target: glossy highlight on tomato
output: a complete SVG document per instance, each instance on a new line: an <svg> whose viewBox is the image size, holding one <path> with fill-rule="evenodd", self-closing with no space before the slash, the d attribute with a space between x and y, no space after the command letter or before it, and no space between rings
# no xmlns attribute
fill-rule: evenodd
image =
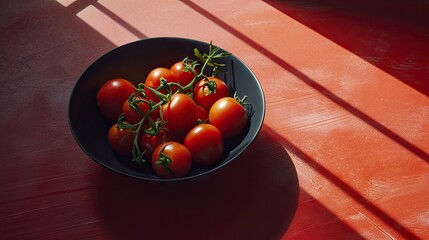
<svg viewBox="0 0 429 240"><path fill-rule="evenodd" d="M227 97L230 91L224 81L216 76L226 64L215 61L229 54L217 53L218 49L209 48L209 54L200 54L198 50L194 48L194 53L198 60L192 60L187 57L183 60L177 62L170 67L160 66L149 71L145 80L134 87L131 83L127 85L124 78L122 84L129 87L123 91L119 102L123 100L120 112L116 112L110 119L118 122L109 129L109 142L113 150L121 155L130 156L130 167L139 169L146 168L148 160L157 175L163 178L180 178L188 175L194 165L198 174L204 168L208 169L221 162L223 155L228 162L228 154L224 155L225 148L228 152L231 146L225 147L225 142L232 143L228 140L243 131L248 122L248 116L246 110L242 105L243 99ZM103 92L103 87L99 91L100 96L111 94L113 92ZM102 110L103 102L97 102ZM240 139L233 139L233 145Z"/></svg>
<svg viewBox="0 0 429 240"><path fill-rule="evenodd" d="M198 120L197 115L196 105L194 101L190 97L185 94L181 93L176 93L171 96L170 102L162 106L162 115L163 119L167 122L166 127L169 130L174 133L181 133L186 132L196 125Z"/></svg>
<svg viewBox="0 0 429 240"><path fill-rule="evenodd" d="M133 145L136 134L132 129L127 129L119 128L117 123L115 123L110 129L108 133L108 137L109 143L113 150L118 153L125 156L130 156L132 155Z"/></svg>
<svg viewBox="0 0 429 240"><path fill-rule="evenodd" d="M129 97L133 93L135 92L135 88L133 84L127 80L122 78L116 78L110 80L103 84L101 88L98 91L96 98L98 107L102 114L107 118L111 120L116 120L122 112L122 108L124 103Z"/></svg>
<svg viewBox="0 0 429 240"><path fill-rule="evenodd" d="M157 147L154 152L152 158L152 165L154 170L158 176L165 178L176 178L186 176L189 172L191 168L192 163L192 159L190 151L182 144L177 142L166 142Z"/></svg>
<svg viewBox="0 0 429 240"><path fill-rule="evenodd" d="M191 83L195 76L192 72L193 71L186 70L186 68L183 62L181 61L180 61L176 63L170 68L170 70L175 77L178 83L183 87ZM198 74L198 70L196 68L192 69Z"/></svg>
<svg viewBox="0 0 429 240"><path fill-rule="evenodd" d="M190 150L192 157L193 161L199 164L204 165L208 165L213 164L219 161L224 149L224 143L222 133L214 126L210 124L199 124L192 129L186 136L184 141L184 145Z"/></svg>
<svg viewBox="0 0 429 240"><path fill-rule="evenodd" d="M208 112L214 103L221 98L228 96L228 88L225 82L220 79L216 77L209 77L201 80L197 83L194 89L194 100L196 104L204 108Z"/></svg>
<svg viewBox="0 0 429 240"><path fill-rule="evenodd" d="M125 117L129 123L134 124L140 122L144 116L148 113L150 109L150 105L148 103L148 99L142 98L137 95L134 96L125 101L122 107L122 112L124 113ZM156 117L156 115L152 114L153 117ZM137 107L135 108L131 107L133 106ZM139 110L136 109L138 108Z"/></svg>
<svg viewBox="0 0 429 240"><path fill-rule="evenodd" d="M161 85L161 78L165 79L168 82L173 82L177 84L178 80L174 74L170 71L170 69L163 67L158 67L154 69L147 75L144 85L151 88L156 89ZM145 92L146 93L148 98L155 102L159 102L160 100L153 92L148 89L146 87ZM177 86L173 86L172 88L173 92L177 90ZM164 89L159 91L164 94L168 92Z"/></svg>
<svg viewBox="0 0 429 240"><path fill-rule="evenodd" d="M224 97L215 102L211 108L209 112L209 123L213 125L219 129L224 137L227 138L233 137L237 135L243 131L246 126L248 121L248 117L247 112L241 104L235 99L231 97Z"/></svg>

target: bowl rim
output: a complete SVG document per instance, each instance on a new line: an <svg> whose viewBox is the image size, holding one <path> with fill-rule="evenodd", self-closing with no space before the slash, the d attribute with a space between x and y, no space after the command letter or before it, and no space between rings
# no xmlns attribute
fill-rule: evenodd
<svg viewBox="0 0 429 240"><path fill-rule="evenodd" d="M241 155L253 142L260 132L263 125L266 113L266 104L264 91L256 75L249 67L249 66L231 52L231 55L247 69L253 77L256 83L257 89L261 93L262 107L260 115L261 121L258 121L256 128L257 129L248 140L246 145L232 157L228 161L224 161L205 171L192 175L176 178L151 178L143 176L139 176L131 173L119 170L107 164L93 156L82 144L78 138L73 126L71 118L71 107L78 83L82 82L84 78L97 62L113 52L118 51L122 48L125 48L130 45L141 44L141 42L152 41L178 40L183 41L194 42L205 45L210 44L207 42L188 38L176 37L154 37L137 40L118 46L104 53L89 64L79 77L75 83L70 94L68 105L68 124L73 137L76 143L77 143L81 150L95 162L112 171L131 178L154 182L178 182L197 178L214 172L225 166ZM213 47L217 47L223 51L229 52L224 49L214 44Z"/></svg>

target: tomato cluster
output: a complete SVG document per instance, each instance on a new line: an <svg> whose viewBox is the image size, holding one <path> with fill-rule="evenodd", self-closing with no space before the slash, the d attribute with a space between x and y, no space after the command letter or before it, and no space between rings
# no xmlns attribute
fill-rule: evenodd
<svg viewBox="0 0 429 240"><path fill-rule="evenodd" d="M191 60L187 57L168 68L164 67L158 67L149 72L144 82L135 86L128 80L121 78L110 79L98 90L97 101L100 112L107 118L115 121L108 133L108 139L112 148L116 153L127 156L132 156L132 160L139 162L149 161L156 174L164 178L174 178L186 176L189 172L193 164L204 165L212 165L220 162L224 149L224 140L235 136L241 133L248 123L248 114L241 99L229 95L228 87L224 81L216 77L217 72L225 65L215 62L215 60L229 55L229 53L218 53L218 49L210 49L209 53L202 55L195 49L198 60ZM208 66L212 67L212 75L206 75Z"/></svg>

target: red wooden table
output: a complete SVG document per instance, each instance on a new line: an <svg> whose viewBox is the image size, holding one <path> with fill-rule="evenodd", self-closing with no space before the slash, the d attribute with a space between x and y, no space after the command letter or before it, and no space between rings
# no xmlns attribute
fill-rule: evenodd
<svg viewBox="0 0 429 240"><path fill-rule="evenodd" d="M429 239L429 5L423 1L323 1L226 1L60 0L1 1L0 6L0 105L0 239L425 239ZM156 184L132 179L112 172L95 163L80 150L69 131L67 110L70 93L81 73L100 56L117 46L140 39L160 36L175 36L213 42L242 59L257 74L266 95L267 111L264 126L255 141L240 157L220 171L203 178L178 184Z"/></svg>

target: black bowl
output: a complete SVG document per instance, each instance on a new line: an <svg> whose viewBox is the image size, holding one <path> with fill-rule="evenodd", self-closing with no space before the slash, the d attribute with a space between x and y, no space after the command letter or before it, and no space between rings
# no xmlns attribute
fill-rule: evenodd
<svg viewBox="0 0 429 240"><path fill-rule="evenodd" d="M155 174L149 164L138 164L133 162L128 158L118 155L110 148L107 137L108 131L113 122L106 119L97 108L96 97L97 92L104 82L110 79L119 77L127 79L135 84L144 82L147 75L153 68L164 66L168 68L172 65L188 56L194 60L194 47L203 52L208 52L209 44L204 42L188 39L167 37L165 38L150 38L130 43L119 47L109 52L98 59L85 71L77 82L72 92L69 104L69 122L72 134L79 145L87 155L100 164L109 169L134 178L157 181L174 181L198 177L214 171L223 167L242 153L256 137L262 125L265 113L265 102L262 89L255 75L244 63L235 56L231 55L220 60L227 65L225 71L217 76L226 82L232 93L236 92L239 97L247 96L248 109L250 120L246 130L239 136L225 141L225 150L221 161L215 165L206 167L193 165L189 174L185 177L173 179L162 179Z"/></svg>

